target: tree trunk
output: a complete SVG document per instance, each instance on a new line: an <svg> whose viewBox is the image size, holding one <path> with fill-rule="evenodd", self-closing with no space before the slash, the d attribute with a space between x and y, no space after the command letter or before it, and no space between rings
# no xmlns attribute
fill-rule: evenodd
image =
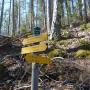
<svg viewBox="0 0 90 90"><path fill-rule="evenodd" d="M51 4L50 6L51 0L47 0L47 29L49 37L51 33ZM50 37L49 38L50 40Z"/></svg>
<svg viewBox="0 0 90 90"><path fill-rule="evenodd" d="M82 9L82 1L80 0L78 0L79 5L78 10L79 8L79 14L80 20L83 20Z"/></svg>
<svg viewBox="0 0 90 90"><path fill-rule="evenodd" d="M65 0L65 4L67 13L67 21L68 25L70 25L70 21L69 14L69 10L67 0Z"/></svg>
<svg viewBox="0 0 90 90"><path fill-rule="evenodd" d="M59 21L60 19L59 20L60 16L58 14L58 0L54 0L53 3L53 15L51 28L50 39L54 39L52 38L57 39L61 38L60 37L60 30L59 29L61 28L58 28L58 21L61 22Z"/></svg>
<svg viewBox="0 0 90 90"><path fill-rule="evenodd" d="M84 20L87 24L88 21L87 16L87 9L86 0L83 1L84 5Z"/></svg>
<svg viewBox="0 0 90 90"><path fill-rule="evenodd" d="M20 35L20 30L21 24L21 20L20 15L21 17L21 11L20 0L19 1L19 6L18 13L19 11L18 20L18 32Z"/></svg>
<svg viewBox="0 0 90 90"><path fill-rule="evenodd" d="M46 23L45 10L45 2L46 1L42 0L42 11L43 23L43 28L46 28Z"/></svg>
<svg viewBox="0 0 90 90"><path fill-rule="evenodd" d="M15 0L13 0L12 7L12 20L13 24L12 35L16 36L15 35L15 23L14 19L15 21L15 15L14 17L15 13L14 15L15 11L13 10L15 10L14 5L15 7L14 1Z"/></svg>
<svg viewBox="0 0 90 90"><path fill-rule="evenodd" d="M18 17L18 4L16 0L13 0L12 7L12 17L13 27L12 32L12 36L15 36L17 29Z"/></svg>
<svg viewBox="0 0 90 90"><path fill-rule="evenodd" d="M90 0L87 0L86 5L87 3L87 13L90 12Z"/></svg>
<svg viewBox="0 0 90 90"><path fill-rule="evenodd" d="M12 36L15 36L16 35L18 30L17 31L18 27L18 8L19 10L18 1L17 0L13 0L12 6L13 4L12 9L12 17L13 27L12 32Z"/></svg>
<svg viewBox="0 0 90 90"><path fill-rule="evenodd" d="M74 14L74 0L71 0L72 7L72 11Z"/></svg>
<svg viewBox="0 0 90 90"><path fill-rule="evenodd" d="M64 17L65 13L64 15L64 10L63 1L61 4L62 13L62 17Z"/></svg>
<svg viewBox="0 0 90 90"><path fill-rule="evenodd" d="M32 31L34 24L34 17L33 4L34 0L30 0L30 10L29 8L30 12L30 21L29 19L30 27L30 31Z"/></svg>
<svg viewBox="0 0 90 90"><path fill-rule="evenodd" d="M10 26L11 14L11 0L10 0L10 4L9 13L9 19L8 30L8 35L10 35Z"/></svg>
<svg viewBox="0 0 90 90"><path fill-rule="evenodd" d="M90 0L88 0L88 6L90 10Z"/></svg>
<svg viewBox="0 0 90 90"><path fill-rule="evenodd" d="M60 23L62 20L62 25L65 25L65 22L64 17L65 19L64 15L65 17L64 8L63 1L61 1L63 0L59 1L58 10L59 8L58 12L60 15L60 19L61 17Z"/></svg>
<svg viewBox="0 0 90 90"><path fill-rule="evenodd" d="M3 16L4 6L4 0L2 0L2 6L1 11L0 22L0 35L1 33L2 24L3 20Z"/></svg>
<svg viewBox="0 0 90 90"><path fill-rule="evenodd" d="M36 20L35 26L39 25L38 24L38 8L39 10L38 5L38 0L36 0L36 15L35 22Z"/></svg>

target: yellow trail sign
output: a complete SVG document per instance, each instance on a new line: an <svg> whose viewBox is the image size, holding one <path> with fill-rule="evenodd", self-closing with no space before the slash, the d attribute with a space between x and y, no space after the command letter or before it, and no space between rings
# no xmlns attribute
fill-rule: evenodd
<svg viewBox="0 0 90 90"><path fill-rule="evenodd" d="M48 34L47 33L43 33L38 36L32 36L28 38L23 39L22 44L24 45L28 45L33 43L40 42L44 41L48 39Z"/></svg>
<svg viewBox="0 0 90 90"><path fill-rule="evenodd" d="M43 56L39 56L41 55L37 56L32 54L28 54L24 57L27 62L32 63L33 62L41 64L50 64L51 62L50 58Z"/></svg>
<svg viewBox="0 0 90 90"><path fill-rule="evenodd" d="M45 51L47 49L47 45L44 43L40 43L39 45L31 46L22 48L21 50L21 54L25 54L29 53L38 52Z"/></svg>

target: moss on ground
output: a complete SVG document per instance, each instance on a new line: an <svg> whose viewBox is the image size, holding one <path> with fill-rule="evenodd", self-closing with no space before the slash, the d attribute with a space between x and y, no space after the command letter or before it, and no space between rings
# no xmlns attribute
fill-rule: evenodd
<svg viewBox="0 0 90 90"><path fill-rule="evenodd" d="M55 44L67 46L71 43L70 42L69 40L63 40L59 41Z"/></svg>
<svg viewBox="0 0 90 90"><path fill-rule="evenodd" d="M90 28L90 23L87 23L86 26L88 28Z"/></svg>
<svg viewBox="0 0 90 90"><path fill-rule="evenodd" d="M82 58L90 58L90 50L83 50L81 49L76 52L75 53L75 57Z"/></svg>
<svg viewBox="0 0 90 90"><path fill-rule="evenodd" d="M63 57L64 53L64 52L63 48L62 50L58 49L55 49L51 50L48 54L49 57L51 58L60 56Z"/></svg>
<svg viewBox="0 0 90 90"><path fill-rule="evenodd" d="M88 24L84 24L80 25L81 30L84 31L90 31L90 23L86 23Z"/></svg>
<svg viewBox="0 0 90 90"><path fill-rule="evenodd" d="M79 44L81 49L88 50L90 50L90 42L85 40L80 40L80 43Z"/></svg>

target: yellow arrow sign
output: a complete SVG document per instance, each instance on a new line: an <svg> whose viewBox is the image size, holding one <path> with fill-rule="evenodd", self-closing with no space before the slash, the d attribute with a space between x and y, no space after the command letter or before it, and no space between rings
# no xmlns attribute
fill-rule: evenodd
<svg viewBox="0 0 90 90"><path fill-rule="evenodd" d="M25 45L26 45L38 42L44 41L48 39L48 34L47 33L43 33L39 36L34 36L27 38L23 39L22 44Z"/></svg>
<svg viewBox="0 0 90 90"><path fill-rule="evenodd" d="M47 45L44 43L40 43L39 45L31 46L22 48L21 53L21 54L25 54L29 53L38 52L45 51L47 49Z"/></svg>
<svg viewBox="0 0 90 90"><path fill-rule="evenodd" d="M32 63L33 62L43 64L50 64L51 62L50 58L43 56L39 56L41 55L37 56L32 54L28 54L24 57L27 62Z"/></svg>

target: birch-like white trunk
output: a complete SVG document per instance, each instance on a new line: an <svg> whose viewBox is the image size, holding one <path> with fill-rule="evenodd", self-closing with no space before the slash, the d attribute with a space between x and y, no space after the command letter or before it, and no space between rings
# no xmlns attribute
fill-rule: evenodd
<svg viewBox="0 0 90 90"><path fill-rule="evenodd" d="M34 25L34 15L33 6L34 0L29 0L30 2L29 12L30 12L29 20L30 26L30 30L31 32Z"/></svg>
<svg viewBox="0 0 90 90"><path fill-rule="evenodd" d="M45 0L42 0L42 11L43 23L43 28L46 28L46 23L45 10Z"/></svg>
<svg viewBox="0 0 90 90"><path fill-rule="evenodd" d="M53 35L55 31L55 26L57 18L57 10L58 4L58 0L53 0L53 15L52 19L51 30L49 39L51 40L53 37Z"/></svg>
<svg viewBox="0 0 90 90"><path fill-rule="evenodd" d="M49 36L51 33L51 7L50 5L51 3L50 4L51 0L47 0L47 31ZM49 37L48 38L49 40Z"/></svg>
<svg viewBox="0 0 90 90"><path fill-rule="evenodd" d="M39 24L38 16L39 12L39 2L40 1L36 0L36 10L35 21L35 26L37 27Z"/></svg>

